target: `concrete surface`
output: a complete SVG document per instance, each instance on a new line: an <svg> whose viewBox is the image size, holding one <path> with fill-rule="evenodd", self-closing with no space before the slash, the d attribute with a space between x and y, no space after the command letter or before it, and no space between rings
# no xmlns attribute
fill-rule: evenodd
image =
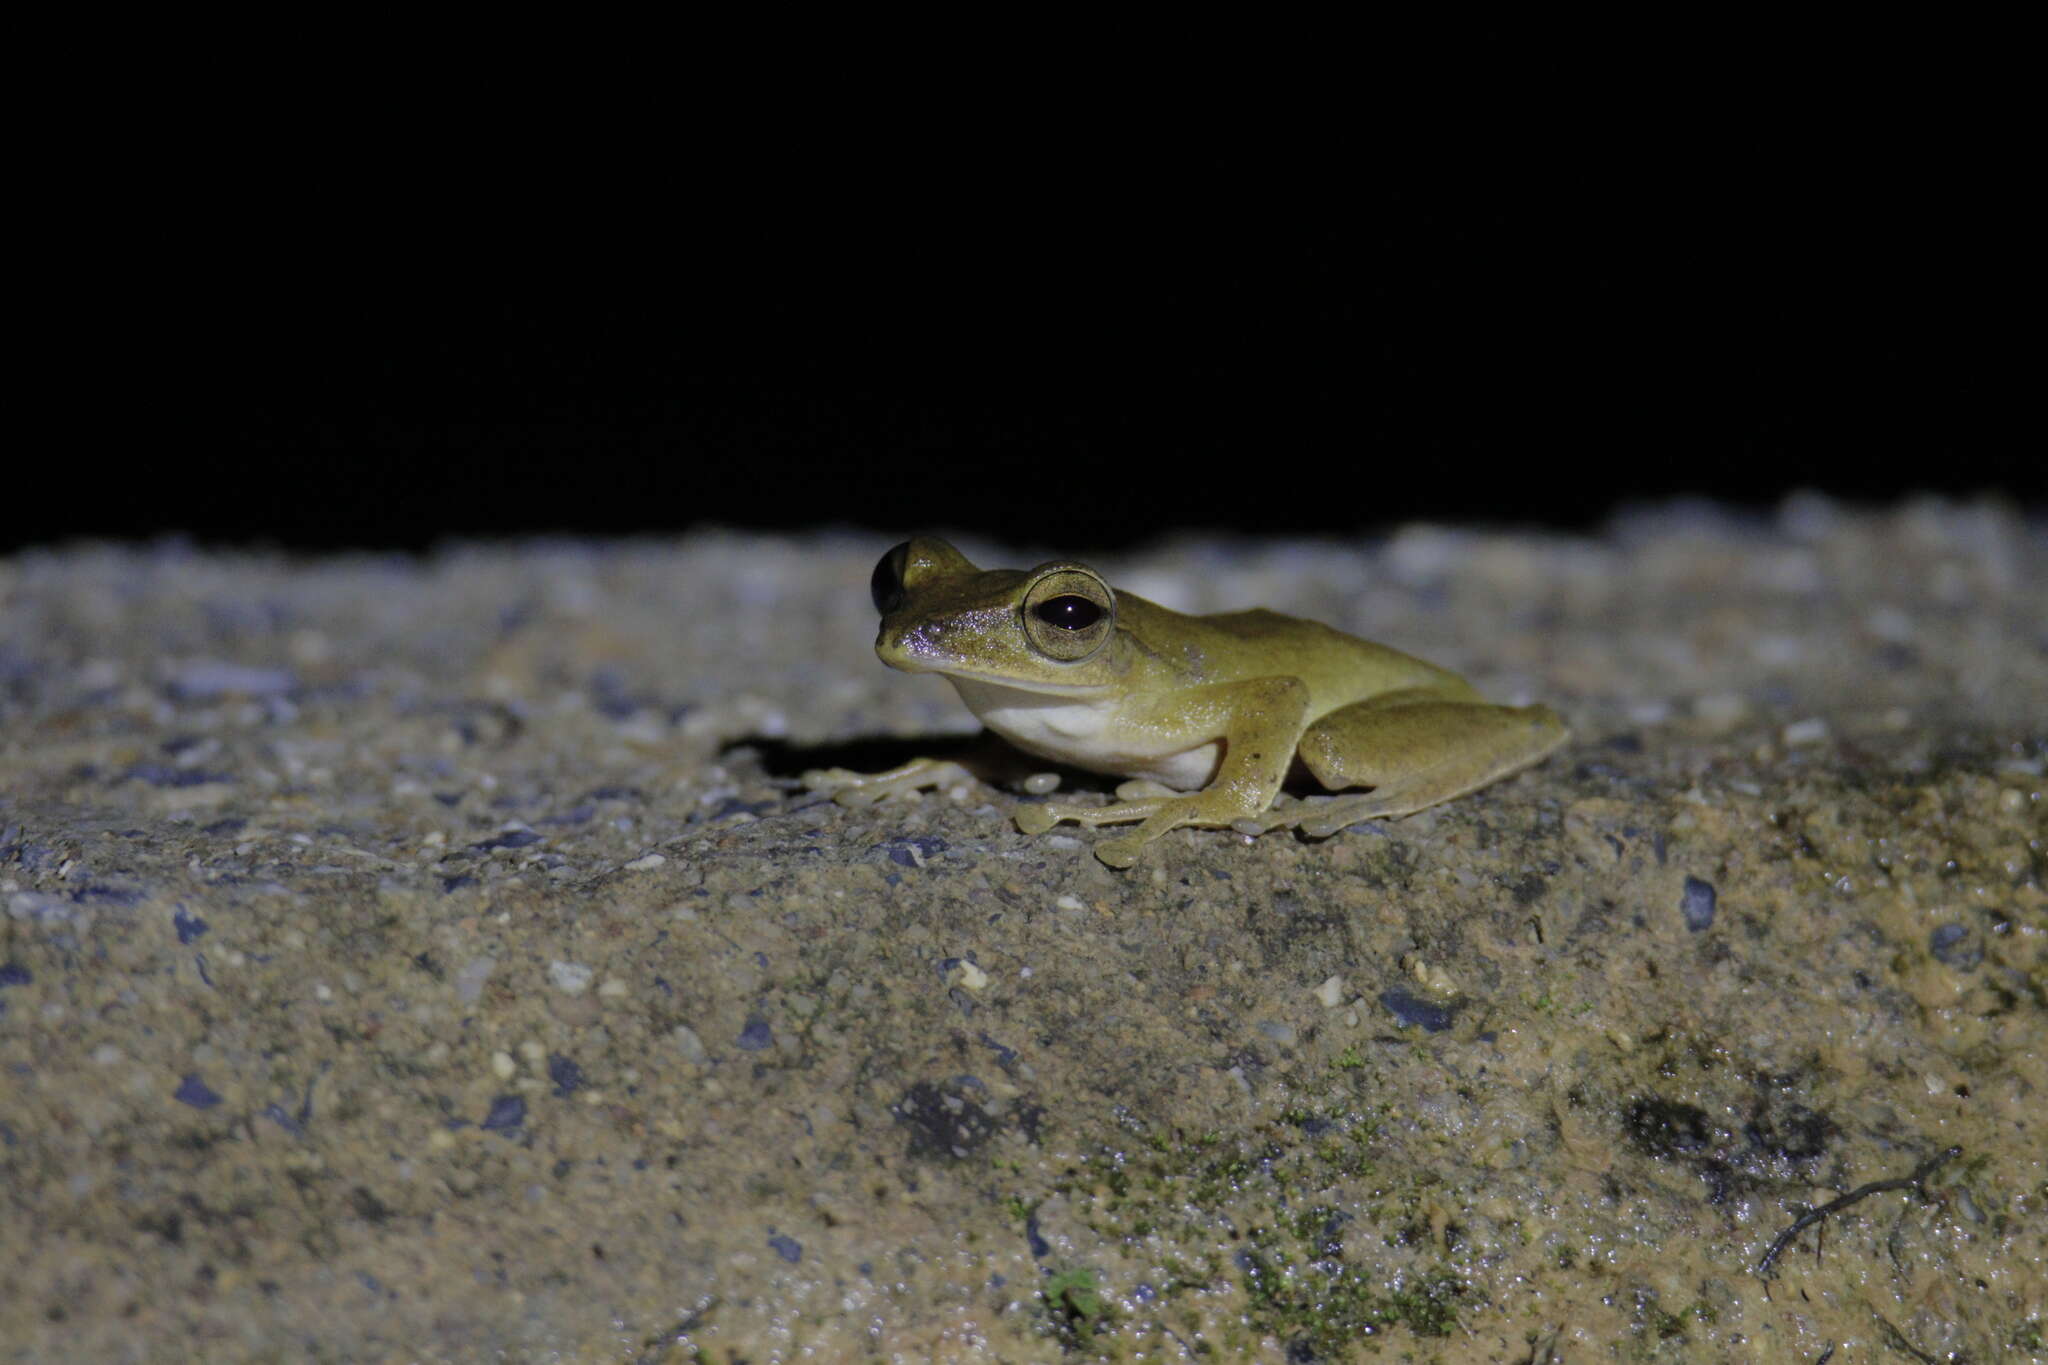
<svg viewBox="0 0 2048 1365"><path fill-rule="evenodd" d="M0 1360L740 1360L1809 1361L2041 1359L2048 1260L2047 526L1993 504L1854 511L1808 496L1759 521L1692 506L1637 514L1586 540L1416 528L1350 543L1183 542L1097 562L1117 583L1187 609L1268 605L1324 619L1459 668L1501 700L1546 699L1573 720L1575 744L1534 772L1430 813L1321 840L1180 831L1125 874L1091 858L1089 830L1027 839L1008 820L1020 796L985 785L855 813L807 795L793 774L819 761L892 759L972 724L941 681L892 675L873 661L866 579L883 537L698 535L673 543L536 543L318 561L162 547L38 550L0 565ZM1827 1213L1758 1265L1800 1214L1874 1182L1894 1182ZM1027 564L1069 547L998 548L959 538L980 562Z"/></svg>

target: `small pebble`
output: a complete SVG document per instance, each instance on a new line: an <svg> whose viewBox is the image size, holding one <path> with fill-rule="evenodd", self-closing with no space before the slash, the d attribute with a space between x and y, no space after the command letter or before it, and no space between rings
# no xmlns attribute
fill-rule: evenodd
<svg viewBox="0 0 2048 1365"><path fill-rule="evenodd" d="M1697 698L1693 703L1693 710L1696 717L1710 726L1719 729L1727 729L1739 724L1748 715L1749 707L1745 699L1734 693L1715 693Z"/></svg>
<svg viewBox="0 0 2048 1365"><path fill-rule="evenodd" d="M746 1023L736 1042L738 1047L745 1051L761 1051L773 1046L773 1035L768 1021L759 1014L748 1015Z"/></svg>
<svg viewBox="0 0 2048 1365"><path fill-rule="evenodd" d="M1067 911L1081 911L1085 909L1085 905L1078 897L1071 894L1062 894L1055 901L1056 908Z"/></svg>
<svg viewBox="0 0 2048 1365"><path fill-rule="evenodd" d="M188 1106L200 1109L209 1109L221 1103L222 1097L205 1084L195 1072L184 1077L174 1094L174 1098Z"/></svg>
<svg viewBox="0 0 2048 1365"><path fill-rule="evenodd" d="M521 1096L507 1094L494 1098L488 1113L479 1126L484 1130L508 1135L523 1125L526 1115L526 1102Z"/></svg>
<svg viewBox="0 0 2048 1365"><path fill-rule="evenodd" d="M703 1066L709 1063L708 1052L697 1033L687 1025L677 1025L670 1033L684 1059L694 1065Z"/></svg>
<svg viewBox="0 0 2048 1365"><path fill-rule="evenodd" d="M1453 1025L1455 1013L1454 1008L1423 999L1400 987L1396 987L1383 991L1379 998L1381 1004L1404 1026L1418 1026L1431 1033L1446 1031Z"/></svg>
<svg viewBox="0 0 2048 1365"><path fill-rule="evenodd" d="M170 690L177 699L187 701L213 700L232 695L255 697L281 696L298 686L294 674L284 669L251 667L216 661L194 660L185 662L174 669L169 679Z"/></svg>
<svg viewBox="0 0 2048 1365"><path fill-rule="evenodd" d="M1829 730L1825 720L1818 718L1809 718L1785 725L1781 733L1781 741L1787 747L1798 747L1822 743L1828 738Z"/></svg>
<svg viewBox="0 0 2048 1365"><path fill-rule="evenodd" d="M580 995L589 985L594 976L594 969L584 964L553 960L547 969L550 979L556 988L569 995Z"/></svg>
<svg viewBox="0 0 2048 1365"><path fill-rule="evenodd" d="M1717 905L1717 893L1713 884L1689 875L1685 880L1680 907L1686 926L1691 933L1703 932L1713 924Z"/></svg>
<svg viewBox="0 0 2048 1365"><path fill-rule="evenodd" d="M582 1088L586 1082L583 1070L573 1059L563 1054L554 1054L549 1057L547 1069L550 1081L555 1085L557 1096L565 1097Z"/></svg>
<svg viewBox="0 0 2048 1365"><path fill-rule="evenodd" d="M1952 922L1936 926L1929 935L1929 951L1939 962L1961 971L1970 971L1981 965L1984 955L1982 944L1973 939L1967 925Z"/></svg>
<svg viewBox="0 0 2048 1365"><path fill-rule="evenodd" d="M492 957L484 956L469 961L457 973L455 983L458 999L465 1004L473 1004L479 999L485 984L497 964Z"/></svg>
<svg viewBox="0 0 2048 1365"><path fill-rule="evenodd" d="M515 1075L517 1067L515 1060L509 1053L503 1050L493 1051L490 1059L492 1070L501 1080L509 1080Z"/></svg>
<svg viewBox="0 0 2048 1365"><path fill-rule="evenodd" d="M1289 1024L1279 1021L1266 1020L1258 1023L1256 1027L1261 1034L1276 1044L1283 1046L1291 1046L1297 1041L1297 1031Z"/></svg>
<svg viewBox="0 0 2048 1365"><path fill-rule="evenodd" d="M667 860L665 856L659 853L649 853L624 864L624 870L633 871L642 871L651 870L665 864Z"/></svg>
<svg viewBox="0 0 2048 1365"><path fill-rule="evenodd" d="M1336 975L1331 975L1319 986L1313 992L1318 1001L1326 1008L1335 1008L1343 1002L1346 992L1343 977Z"/></svg>

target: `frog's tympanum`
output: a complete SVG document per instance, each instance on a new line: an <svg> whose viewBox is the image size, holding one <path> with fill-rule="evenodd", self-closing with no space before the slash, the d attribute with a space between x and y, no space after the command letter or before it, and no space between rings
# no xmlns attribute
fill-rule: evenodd
<svg viewBox="0 0 2048 1365"><path fill-rule="evenodd" d="M1552 709L1489 704L1459 676L1415 658L1319 624L1263 610L1188 616L1112 588L1098 573L1077 562L1054 562L1025 570L979 570L946 541L923 536L890 549L874 570L871 593L882 618L876 652L892 668L944 676L987 727L1026 752L1075 767L1129 778L1109 805L1024 804L1015 816L1020 829L1037 835L1068 819L1086 825L1138 822L1136 830L1097 845L1097 857L1115 868L1131 866L1147 844L1179 826L1226 827L1250 835L1290 826L1321 837L1358 822L1406 815L1475 790L1539 761L1565 741L1569 732ZM920 760L871 776L835 770L806 774L808 784L849 805L959 780L955 765ZM1295 759L1325 788L1370 791L1271 809Z"/></svg>

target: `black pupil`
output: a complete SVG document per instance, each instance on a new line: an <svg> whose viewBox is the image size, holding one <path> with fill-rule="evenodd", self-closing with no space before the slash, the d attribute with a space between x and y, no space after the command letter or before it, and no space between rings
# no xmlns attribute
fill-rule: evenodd
<svg viewBox="0 0 2048 1365"><path fill-rule="evenodd" d="M1098 604L1085 597L1074 595L1062 595L1038 604L1034 613L1045 623L1067 630L1080 630L1092 625L1103 617L1103 610Z"/></svg>
<svg viewBox="0 0 2048 1365"><path fill-rule="evenodd" d="M871 598L877 611L885 615L901 604L904 594L900 565L908 550L908 541L893 548L879 560L871 577Z"/></svg>

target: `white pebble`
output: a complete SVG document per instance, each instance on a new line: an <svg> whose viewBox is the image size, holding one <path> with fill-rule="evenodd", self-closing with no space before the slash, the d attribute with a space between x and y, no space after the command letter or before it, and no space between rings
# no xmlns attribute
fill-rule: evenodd
<svg viewBox="0 0 2048 1365"><path fill-rule="evenodd" d="M1829 730L1825 720L1818 718L1808 718L1786 725L1781 733L1781 740L1788 747L1796 747L1824 742L1828 738Z"/></svg>
<svg viewBox="0 0 2048 1365"><path fill-rule="evenodd" d="M1745 699L1734 693L1716 693L1696 698L1693 704L1694 714L1701 720L1713 726L1724 728L1731 727L1741 722L1750 709Z"/></svg>
<svg viewBox="0 0 2048 1365"><path fill-rule="evenodd" d="M558 989L569 995L578 995L587 989L594 975L594 969L582 964L555 960L550 963L548 970L550 979Z"/></svg>
<svg viewBox="0 0 2048 1365"><path fill-rule="evenodd" d="M644 855L625 864L625 870L634 871L650 870L665 864L666 860L665 856L657 852Z"/></svg>
<svg viewBox="0 0 2048 1365"><path fill-rule="evenodd" d="M1332 975L1313 991L1314 995L1325 1008L1334 1008L1343 1002L1345 994L1345 984L1341 976Z"/></svg>
<svg viewBox="0 0 2048 1365"><path fill-rule="evenodd" d="M475 1003L480 996L486 981L496 966L495 959L488 956L482 956L468 962L458 970L455 984L459 1000L466 1004Z"/></svg>

